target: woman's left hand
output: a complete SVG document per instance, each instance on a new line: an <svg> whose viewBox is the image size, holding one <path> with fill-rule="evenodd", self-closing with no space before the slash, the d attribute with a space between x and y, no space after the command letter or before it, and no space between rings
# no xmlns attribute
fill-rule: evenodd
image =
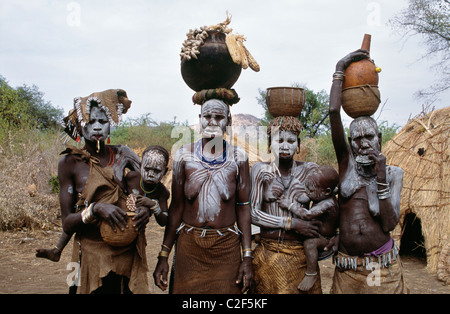
<svg viewBox="0 0 450 314"><path fill-rule="evenodd" d="M145 228L149 221L150 215L150 210L146 207L140 206L142 207L137 207L136 211L136 215L132 218L133 223L133 227L134 227L136 231L140 232L145 230Z"/></svg>

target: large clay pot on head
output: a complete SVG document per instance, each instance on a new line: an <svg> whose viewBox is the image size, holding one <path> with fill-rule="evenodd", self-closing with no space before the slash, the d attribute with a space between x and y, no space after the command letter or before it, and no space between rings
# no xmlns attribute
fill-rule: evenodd
<svg viewBox="0 0 450 314"><path fill-rule="evenodd" d="M210 31L208 37L205 41L205 44L200 47L199 52L198 59L184 60L181 63L181 71L183 79L190 88L197 92L206 89L224 88L231 89L238 79L241 73L242 69L241 65L234 63L231 57L225 40L226 36L224 33Z"/></svg>
<svg viewBox="0 0 450 314"><path fill-rule="evenodd" d="M344 89L355 86L368 85L374 86L378 86L379 80L379 76L374 63L373 60L368 59L364 59L358 62L354 62L345 70L345 77L342 88ZM371 35L365 34L361 48L370 51L371 41Z"/></svg>
<svg viewBox="0 0 450 314"><path fill-rule="evenodd" d="M370 59L364 59L358 62L354 62L345 70L345 78L343 83L342 98L342 108L350 117L355 118L362 116L369 116L374 114L377 110L381 101L379 87L378 89L379 77L374 62ZM361 48L370 51L371 39L371 35L365 34Z"/></svg>

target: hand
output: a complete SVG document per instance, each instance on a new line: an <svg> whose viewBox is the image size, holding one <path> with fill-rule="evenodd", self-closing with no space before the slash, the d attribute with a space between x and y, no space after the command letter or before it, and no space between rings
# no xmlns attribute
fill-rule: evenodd
<svg viewBox="0 0 450 314"><path fill-rule="evenodd" d="M334 251L332 252L336 252L338 251L339 243L339 234L334 235L329 241L329 243L325 246L324 251L328 251L330 248Z"/></svg>
<svg viewBox="0 0 450 314"><path fill-rule="evenodd" d="M136 206L141 206L146 207L149 209L155 206L156 204L157 203L153 200L149 198L145 197L141 195L138 195L137 198L136 202Z"/></svg>
<svg viewBox="0 0 450 314"><path fill-rule="evenodd" d="M278 198L277 202L280 208L284 210L288 210L288 209L291 204L291 203L288 198L287 199L284 195L279 199Z"/></svg>
<svg viewBox="0 0 450 314"><path fill-rule="evenodd" d="M109 223L114 232L116 232L116 227L123 231L127 225L127 215L125 211L115 205L102 203L96 203L93 209L93 214L96 216Z"/></svg>
<svg viewBox="0 0 450 314"><path fill-rule="evenodd" d="M338 62L336 66L336 71L345 71L345 70L351 63L359 61L363 59L368 59L369 57L369 53L367 50L359 49L347 55Z"/></svg>
<svg viewBox="0 0 450 314"><path fill-rule="evenodd" d="M137 215L132 218L133 224L133 226L136 230L138 232L144 231L146 226L149 221L150 215L149 209L146 207L138 207L136 210L136 214Z"/></svg>
<svg viewBox="0 0 450 314"><path fill-rule="evenodd" d="M375 172L377 176L377 181L382 183L386 183L386 157L380 152L376 150L372 150L368 152L367 157L375 162Z"/></svg>
<svg viewBox="0 0 450 314"><path fill-rule="evenodd" d="M291 229L298 233L299 234L308 237L318 237L319 235L319 227L321 223L318 221L306 221L296 218L292 218Z"/></svg>
<svg viewBox="0 0 450 314"><path fill-rule="evenodd" d="M169 273L168 259L164 257L159 257L157 265L153 274L154 281L156 286L157 286L163 291L167 290L168 284L168 271Z"/></svg>
<svg viewBox="0 0 450 314"><path fill-rule="evenodd" d="M245 257L241 263L239 270L238 276L236 282L239 286L243 280L243 287L241 291L243 293L248 290L251 286L253 281L253 274L252 259L248 257Z"/></svg>

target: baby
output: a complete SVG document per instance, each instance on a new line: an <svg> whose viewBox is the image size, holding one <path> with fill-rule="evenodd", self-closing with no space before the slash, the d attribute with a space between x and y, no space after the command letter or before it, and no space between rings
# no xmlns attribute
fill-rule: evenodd
<svg viewBox="0 0 450 314"><path fill-rule="evenodd" d="M166 226L168 213L167 203L170 193L164 185L160 182L168 170L167 166L169 161L169 153L161 146L154 145L146 148L142 156L141 172L131 171L126 175L125 180L127 191L138 196L135 203L136 207L141 207L154 208L150 213L155 215L157 223L161 226ZM55 262L59 261L63 250L70 240L73 235L63 232L56 246L50 249L36 249L36 257L45 258Z"/></svg>
<svg viewBox="0 0 450 314"><path fill-rule="evenodd" d="M310 238L304 241L304 246L307 263L307 268L304 278L297 288L302 291L307 291L312 288L317 279L317 263L319 256L319 251L323 250L327 245L331 237L335 235L338 224L339 209L335 190L338 184L338 174L331 166L322 166L315 170L309 174L305 181L306 193L295 203L287 204L285 200L279 200L280 208L287 209L300 219L307 220L317 220L321 222L319 230L320 236L316 238ZM312 200L312 206L310 210L303 208L299 203L308 203Z"/></svg>

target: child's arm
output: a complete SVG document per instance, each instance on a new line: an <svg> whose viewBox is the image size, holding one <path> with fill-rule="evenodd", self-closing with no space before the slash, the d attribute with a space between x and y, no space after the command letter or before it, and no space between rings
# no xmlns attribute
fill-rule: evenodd
<svg viewBox="0 0 450 314"><path fill-rule="evenodd" d="M279 205L279 207L285 210L287 210L291 212L297 217L304 220L309 220L306 216L308 212L301 204L296 201L292 203L289 202L288 198L284 197L283 197L277 201Z"/></svg>
<svg viewBox="0 0 450 314"><path fill-rule="evenodd" d="M309 211L306 211L304 219L309 220L311 220L319 217L327 213L333 207L335 203L333 199L329 197L313 205Z"/></svg>
<svg viewBox="0 0 450 314"><path fill-rule="evenodd" d="M168 208L167 206L169 196L170 198L170 193L163 185L163 191L160 196L159 199L160 210L158 215L155 212L155 218L158 224L162 227L166 226L168 217Z"/></svg>

